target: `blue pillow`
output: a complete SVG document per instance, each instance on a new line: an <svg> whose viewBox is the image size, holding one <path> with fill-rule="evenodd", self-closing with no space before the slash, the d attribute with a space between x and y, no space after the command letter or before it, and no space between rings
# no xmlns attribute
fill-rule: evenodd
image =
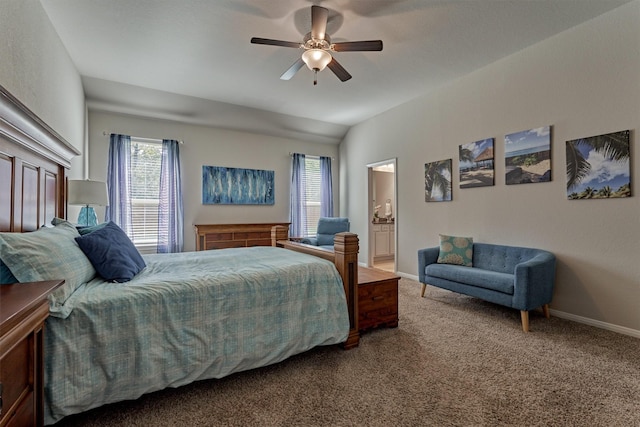
<svg viewBox="0 0 640 427"><path fill-rule="evenodd" d="M0 259L0 284L11 284L19 282L11 272L4 262Z"/></svg>
<svg viewBox="0 0 640 427"><path fill-rule="evenodd" d="M84 235L92 232L103 227L108 223L104 222L93 226L75 225L76 229L80 235ZM64 223L74 225L66 220L62 218L54 217L51 222L52 226L56 226Z"/></svg>
<svg viewBox="0 0 640 427"><path fill-rule="evenodd" d="M137 249L123 230L117 225L110 221L100 228L90 233L75 238L80 248L91 262L98 274L107 281L122 282L127 282L146 267L145 263Z"/></svg>
<svg viewBox="0 0 640 427"><path fill-rule="evenodd" d="M104 228L108 223L103 222L99 224L91 226L81 226L79 225L75 227L78 231L80 235L85 235L100 229Z"/></svg>

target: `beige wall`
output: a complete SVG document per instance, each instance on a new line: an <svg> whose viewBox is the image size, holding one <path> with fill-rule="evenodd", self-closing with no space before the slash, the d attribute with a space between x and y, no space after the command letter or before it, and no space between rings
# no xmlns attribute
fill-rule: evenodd
<svg viewBox="0 0 640 427"><path fill-rule="evenodd" d="M195 250L194 224L225 223L287 222L289 217L289 200L291 152L333 157L332 169L335 195L334 199L335 213L338 213L339 164L336 145L314 143L215 128L109 113L89 111L89 174L92 179L105 180L106 175L109 138L108 133L119 133L140 137L182 140L181 153L183 169L183 194L185 222L185 251ZM262 206L252 205L203 205L201 198L202 165L275 170L275 204ZM99 218L103 218L104 208L98 211Z"/></svg>
<svg viewBox="0 0 640 427"><path fill-rule="evenodd" d="M556 314L640 336L640 195L638 191L640 157L635 138L640 125L640 1L636 1L490 65L433 92L353 127L341 145L342 173L342 206L351 220L353 231L361 235L361 248L367 248L367 164L397 156L398 205L396 209L398 240L398 270L403 273L417 277L417 249L438 245L438 233L473 236L476 241L544 248L554 252L558 257L557 282L552 307ZM624 199L571 201L566 199L565 140L631 129L632 198ZM454 172L458 170L458 146L489 137L495 137L496 185L492 187L460 189L456 172L453 183L453 202L429 203L424 202L424 163L453 157ZM505 186L504 134L552 125L552 182ZM360 261L365 262L367 255L361 252Z"/></svg>
<svg viewBox="0 0 640 427"><path fill-rule="evenodd" d="M0 84L53 129L80 151L84 152L85 130L85 99L80 77L67 52L38 0L1 0L0 11ZM72 162L71 177L82 178L82 158L75 158Z"/></svg>

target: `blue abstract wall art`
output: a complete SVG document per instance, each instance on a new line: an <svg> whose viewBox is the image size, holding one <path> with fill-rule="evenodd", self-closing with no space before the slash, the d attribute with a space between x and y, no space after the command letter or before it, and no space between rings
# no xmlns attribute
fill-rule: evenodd
<svg viewBox="0 0 640 427"><path fill-rule="evenodd" d="M213 166L202 166L202 204L228 204L251 205L274 205L274 171Z"/></svg>

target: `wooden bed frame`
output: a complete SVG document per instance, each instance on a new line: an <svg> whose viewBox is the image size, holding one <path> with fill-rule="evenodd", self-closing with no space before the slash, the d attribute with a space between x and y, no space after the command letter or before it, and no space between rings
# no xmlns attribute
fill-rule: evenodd
<svg viewBox="0 0 640 427"><path fill-rule="evenodd" d="M66 218L66 180L70 165L71 158L81 153L48 126L0 85L0 231L24 232L35 230L50 222L53 217Z"/></svg>
<svg viewBox="0 0 640 427"><path fill-rule="evenodd" d="M36 230L51 221L54 217L67 218L67 177L72 158L81 153L41 120L31 111L0 85L0 232L24 232ZM351 233L341 233L336 236L335 252L289 241L287 227L277 226L272 229L271 240L273 245L314 255L334 262L343 280L348 305L350 324L350 333L344 345L346 349L357 346L359 342L357 296L357 271L358 235Z"/></svg>
<svg viewBox="0 0 640 427"><path fill-rule="evenodd" d="M319 247L288 240L288 226L273 226L271 234L272 246L276 246L313 255L330 261L334 263L342 279L347 301L350 325L350 331L347 340L343 345L346 350L358 346L359 342L358 307L358 254L359 246L357 234L345 232L335 234L334 251Z"/></svg>

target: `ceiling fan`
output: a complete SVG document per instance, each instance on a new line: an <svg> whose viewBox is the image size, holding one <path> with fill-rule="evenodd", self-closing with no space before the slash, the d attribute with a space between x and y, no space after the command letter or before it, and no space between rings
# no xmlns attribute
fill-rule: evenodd
<svg viewBox="0 0 640 427"><path fill-rule="evenodd" d="M304 51L299 59L281 75L280 80L290 80L302 66L306 64L308 68L314 72L314 85L317 85L317 73L327 67L343 82L353 78L336 60L330 52L371 51L381 51L383 47L382 40L377 40L331 43L331 39L326 32L328 9L315 5L311 7L312 30L304 36L302 43L254 37L252 38L250 43L304 49Z"/></svg>

